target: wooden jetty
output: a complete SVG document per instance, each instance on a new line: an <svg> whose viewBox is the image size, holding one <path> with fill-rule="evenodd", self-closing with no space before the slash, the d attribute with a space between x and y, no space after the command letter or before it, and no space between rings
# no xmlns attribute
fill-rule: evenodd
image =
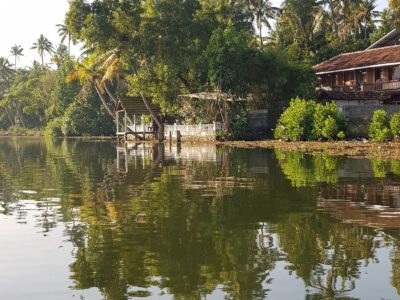
<svg viewBox="0 0 400 300"><path fill-rule="evenodd" d="M116 133L117 137L122 138L126 141L132 137L136 140L140 140L140 141L148 139L152 137L156 137L160 140L162 140L164 136L162 121L162 117L160 113L160 107L150 102L145 103L145 99L142 97L126 97L124 98L120 98L116 105L115 112ZM146 124L146 120L145 115L151 115L151 123Z"/></svg>

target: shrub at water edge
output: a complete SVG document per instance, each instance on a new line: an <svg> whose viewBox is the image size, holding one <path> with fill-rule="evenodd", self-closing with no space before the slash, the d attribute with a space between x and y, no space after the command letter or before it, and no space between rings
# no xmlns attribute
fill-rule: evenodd
<svg viewBox="0 0 400 300"><path fill-rule="evenodd" d="M50 121L49 121L44 131L44 136L47 137L59 137L63 136L62 130L61 129L62 125L62 121L63 121L62 117L58 117L54 119Z"/></svg>
<svg viewBox="0 0 400 300"><path fill-rule="evenodd" d="M316 105L315 101L309 100L309 101L298 98L291 100L289 106L282 114L279 120L274 133L275 138L280 138L295 141L303 140L307 139L311 139L312 135L312 131L313 117L315 110Z"/></svg>
<svg viewBox="0 0 400 300"><path fill-rule="evenodd" d="M291 101L289 107L284 111L279 120L275 130L275 138L294 141L305 140L317 140L321 139L326 140L341 139L345 139L345 123L338 111L335 103L318 104L312 100L307 100L296 98Z"/></svg>
<svg viewBox="0 0 400 300"><path fill-rule="evenodd" d="M394 113L390 121L390 127L391 133L393 137L393 138L398 139L400 138L400 112Z"/></svg>
<svg viewBox="0 0 400 300"><path fill-rule="evenodd" d="M390 140L392 136L391 131L389 127L390 126L386 111L382 109L374 111L374 112L369 128L369 138L376 142L381 142L385 141Z"/></svg>

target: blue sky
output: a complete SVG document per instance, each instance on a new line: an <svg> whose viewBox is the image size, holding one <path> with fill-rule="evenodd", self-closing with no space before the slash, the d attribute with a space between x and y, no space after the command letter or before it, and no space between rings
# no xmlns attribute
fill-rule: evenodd
<svg viewBox="0 0 400 300"><path fill-rule="evenodd" d="M0 0L0 9L1 13L0 24L0 34L1 38L0 49L0 56L6 57L10 56L10 48L15 44L21 45L25 50L25 55L18 64L22 66L32 65L33 60L39 60L39 56L35 51L30 49L34 41L43 33L54 44L58 44L60 40L55 25L63 22L65 14L68 8L68 0ZM387 4L387 0L378 0L379 10L383 9ZM271 0L275 6L280 6L282 0ZM79 48L72 49L75 54L79 53Z"/></svg>

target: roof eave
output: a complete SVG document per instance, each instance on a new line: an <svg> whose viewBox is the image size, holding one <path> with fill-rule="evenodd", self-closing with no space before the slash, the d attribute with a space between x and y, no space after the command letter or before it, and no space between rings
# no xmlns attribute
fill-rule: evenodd
<svg viewBox="0 0 400 300"><path fill-rule="evenodd" d="M368 50L378 48L380 44L385 42L397 34L399 34L399 29L394 29L388 33L377 41L371 45L367 48L365 49Z"/></svg>
<svg viewBox="0 0 400 300"><path fill-rule="evenodd" d="M400 62L393 62L395 63L390 63L371 65L358 67L343 69L334 70L326 71L316 72L316 75L322 75L335 73L352 71L365 69L372 68L383 67L400 65Z"/></svg>

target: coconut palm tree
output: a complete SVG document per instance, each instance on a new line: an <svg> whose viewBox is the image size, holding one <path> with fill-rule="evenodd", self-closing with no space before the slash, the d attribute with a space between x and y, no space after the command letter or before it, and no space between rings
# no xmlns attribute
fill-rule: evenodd
<svg viewBox="0 0 400 300"><path fill-rule="evenodd" d="M85 58L82 63L76 64L75 69L67 78L67 82L71 82L78 79L86 83L82 88L82 95L89 89L94 87L108 113L115 119L115 115L112 109L112 105L117 105L119 101L113 94L107 84L107 83L121 78L123 75L124 64L121 58L121 49L116 48L99 55L93 54ZM161 129L163 125L161 121L153 111L149 102L146 98L143 93L139 93L152 118ZM128 120L132 122L132 121L128 115ZM113 101L111 104L109 100Z"/></svg>
<svg viewBox="0 0 400 300"><path fill-rule="evenodd" d="M45 52L49 53L50 55L53 51L53 47L51 42L42 34L41 34L39 38L33 45L31 49L36 49L38 52L41 58L41 63L43 68L44 66L44 56Z"/></svg>
<svg viewBox="0 0 400 300"><path fill-rule="evenodd" d="M341 3L340 0L321 0L316 3L319 5L323 5L321 6L327 5L328 7L328 15L330 19L330 25L332 32L337 33L338 31L338 11L340 7Z"/></svg>
<svg viewBox="0 0 400 300"><path fill-rule="evenodd" d="M364 32L364 39L367 39L367 30L368 26L372 27L374 23L374 19L378 17L380 14L379 12L375 10L377 5L375 0L361 0L360 4L359 5L356 10L357 15L356 16L357 19L359 24L360 29L362 28L362 24L363 22Z"/></svg>
<svg viewBox="0 0 400 300"><path fill-rule="evenodd" d="M58 69L69 55L67 48L68 47L63 44L59 44L59 45L56 50L53 54L52 59L51 57L51 62L57 66Z"/></svg>
<svg viewBox="0 0 400 300"><path fill-rule="evenodd" d="M61 43L64 43L65 40L68 39L68 54L70 54L71 45L71 41L74 45L78 42L77 41L72 35L68 28L65 24L58 24L56 25L58 28L58 34L60 35L61 39Z"/></svg>
<svg viewBox="0 0 400 300"><path fill-rule="evenodd" d="M104 86L102 86L102 79L104 74L99 71L99 63L94 56L90 56L82 61L75 64L75 69L69 74L67 78L67 82L72 82L75 80L79 80L85 84L82 87L80 95L86 94L90 89L94 88L96 91L103 105L109 114L115 120L115 115L113 111L112 106L107 99L104 94Z"/></svg>
<svg viewBox="0 0 400 300"><path fill-rule="evenodd" d="M272 30L272 26L270 22L271 19L275 19L278 11L278 8L272 6L271 2L268 0L248 0L248 3L249 7L255 18L257 29L258 27L259 33L260 42L261 48L263 45L262 28L264 25L270 30Z"/></svg>
<svg viewBox="0 0 400 300"><path fill-rule="evenodd" d="M6 58L2 57L0 57L0 81L4 81L9 79L10 77L14 72L13 68L12 70L12 65Z"/></svg>
<svg viewBox="0 0 400 300"><path fill-rule="evenodd" d="M17 67L17 61L19 58L19 57L24 55L23 52L24 49L19 45L14 45L11 49L11 54L14 58L15 61L14 66L15 70Z"/></svg>

